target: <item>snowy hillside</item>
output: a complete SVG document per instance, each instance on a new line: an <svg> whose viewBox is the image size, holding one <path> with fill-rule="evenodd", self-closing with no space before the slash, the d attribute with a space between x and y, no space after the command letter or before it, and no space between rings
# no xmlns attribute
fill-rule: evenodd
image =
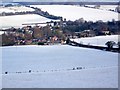
<svg viewBox="0 0 120 90"><path fill-rule="evenodd" d="M50 19L48 19L44 17L34 14L29 14L27 15L20 15L8 16L4 16L0 17L0 22L2 22L0 26L0 28L4 28L17 27L22 27L22 24L29 23L34 23L47 22L52 20Z"/></svg>
<svg viewBox="0 0 120 90"><path fill-rule="evenodd" d="M74 20L78 19L83 18L88 21L90 20L91 21L103 20L104 21L111 21L113 19L118 20L118 13L104 10L101 10L89 8L76 6L66 5L34 5L32 6L40 8L44 11L48 11L51 14L57 16L62 16L62 17L67 19L68 20ZM2 22L2 25L0 25L0 28L18 27L21 27L23 23L34 23L48 21L52 21L49 19L45 18L41 16L35 15L17 15L13 16L3 16L5 17L1 16L0 18L0 22ZM30 11L34 11L32 10L34 9L23 6L17 7L19 6L13 6L15 7L10 7L6 8L0 7L0 13L5 12L13 12Z"/></svg>
<svg viewBox="0 0 120 90"><path fill-rule="evenodd" d="M106 11L110 10L114 10L115 12L115 10L118 5L100 5L99 9L104 10L108 10ZM93 8L96 6L94 5L85 5L92 8Z"/></svg>
<svg viewBox="0 0 120 90"><path fill-rule="evenodd" d="M0 13L4 12L8 13L9 12L14 12L12 13L19 12L32 11L34 11L34 9L23 6L14 6L12 7L0 7Z"/></svg>
<svg viewBox="0 0 120 90"><path fill-rule="evenodd" d="M110 35L108 36L102 36L90 37L84 38L74 39L70 39L73 41L84 44L89 45L102 46L107 46L104 44L108 41L113 41L117 43L118 43L119 39L118 41L118 35Z"/></svg>
<svg viewBox="0 0 120 90"><path fill-rule="evenodd" d="M100 5L100 8L99 9L103 10L107 10L107 11L111 10L116 11L116 8L119 6L117 5ZM90 5L90 6L94 7L91 5ZM95 6L95 5L94 4L94 6Z"/></svg>
<svg viewBox="0 0 120 90"><path fill-rule="evenodd" d="M115 10L117 6L118 5L102 5L101 4L100 9L105 10L110 10L110 9L115 11Z"/></svg>
<svg viewBox="0 0 120 90"><path fill-rule="evenodd" d="M2 67L3 71L2 70L3 84L3 88L48 88L60 88L88 88L117 88L118 86L118 66L117 68L118 62L118 54L116 53L103 51L91 49L82 48L78 47L74 47L66 45L54 45L52 46L18 46L6 47L2 47L2 51L3 55L2 57L3 63ZM76 69L77 67L82 67L82 69ZM27 72L31 69L31 73ZM5 72L9 72L6 75ZM75 69L74 71L73 68L75 68Z"/></svg>
<svg viewBox="0 0 120 90"><path fill-rule="evenodd" d="M40 8L45 11L47 11L51 14L58 16L62 16L62 17L67 19L68 20L73 20L73 21L80 18L83 18L87 21L96 21L100 20L107 21L111 21L113 19L118 20L118 13L104 10L95 9L83 7L78 6L64 5L30 5L32 6Z"/></svg>

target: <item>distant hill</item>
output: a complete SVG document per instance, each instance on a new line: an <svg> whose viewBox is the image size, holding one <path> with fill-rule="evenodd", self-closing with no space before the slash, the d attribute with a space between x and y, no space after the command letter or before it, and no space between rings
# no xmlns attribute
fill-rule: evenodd
<svg viewBox="0 0 120 90"><path fill-rule="evenodd" d="M119 2L120 0L12 0L15 2Z"/></svg>
<svg viewBox="0 0 120 90"><path fill-rule="evenodd" d="M13 0L1 0L2 3L9 3L13 2Z"/></svg>
<svg viewBox="0 0 120 90"><path fill-rule="evenodd" d="M117 3L117 6L119 1L120 3L120 0L0 0L0 3L13 3L11 2L18 3L19 2L21 4L28 5L32 5L39 4L37 5L46 4L51 5L50 1L51 2L53 3L51 4L62 4L63 6L64 3L69 5L72 4L80 4L78 3L74 3L77 2L82 2L82 4L86 4L90 5L97 4L98 6L99 2L103 2L99 4L102 5L116 5ZM93 3L96 2L98 3Z"/></svg>
<svg viewBox="0 0 120 90"><path fill-rule="evenodd" d="M59 3L59 1L55 2L56 1L53 2L51 1L47 2L48 1L41 2L43 1L39 2L36 1L32 2L15 2L13 3L18 3L24 5L119 5L120 3L120 2L103 2L105 1L101 2L96 2L98 1L94 2L96 1L92 2L88 1L90 2L85 1L87 2L83 1L84 2L80 1L82 2L78 1L74 2L76 1L72 2L74 1L68 2L64 2L60 1Z"/></svg>

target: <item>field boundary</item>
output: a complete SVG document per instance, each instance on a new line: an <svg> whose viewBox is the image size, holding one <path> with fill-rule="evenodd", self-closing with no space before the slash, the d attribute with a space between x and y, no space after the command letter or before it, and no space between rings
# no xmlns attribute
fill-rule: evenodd
<svg viewBox="0 0 120 90"><path fill-rule="evenodd" d="M96 49L101 50L107 51L120 53L120 48L113 48L109 49L108 47L99 46L87 45L78 43L74 41L69 40L69 41L68 45L81 47L88 48Z"/></svg>

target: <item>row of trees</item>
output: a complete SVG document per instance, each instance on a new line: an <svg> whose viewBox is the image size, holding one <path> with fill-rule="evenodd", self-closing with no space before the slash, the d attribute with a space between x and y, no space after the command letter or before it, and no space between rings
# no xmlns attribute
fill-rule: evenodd
<svg viewBox="0 0 120 90"><path fill-rule="evenodd" d="M35 14L37 14L50 19L56 19L54 20L58 19L62 19L62 17L49 14L47 11L42 11L40 8L27 6L35 10L34 13Z"/></svg>
<svg viewBox="0 0 120 90"><path fill-rule="evenodd" d="M120 34L120 31L118 30L120 25L120 21L116 21L114 20L106 22L100 21L95 22L89 21L88 22L82 19L78 19L80 20L72 21L67 21L66 24L62 29L64 32L71 32L72 33L77 32L81 32L85 30L90 30L94 31L94 32L96 36L103 35L105 35L101 32L104 31L109 31L111 35L112 34Z"/></svg>

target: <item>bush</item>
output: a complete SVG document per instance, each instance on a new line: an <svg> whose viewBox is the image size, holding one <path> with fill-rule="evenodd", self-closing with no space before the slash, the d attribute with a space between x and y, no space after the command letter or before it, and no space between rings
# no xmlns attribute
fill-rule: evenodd
<svg viewBox="0 0 120 90"><path fill-rule="evenodd" d="M5 72L5 74L8 74L8 72Z"/></svg>
<svg viewBox="0 0 120 90"><path fill-rule="evenodd" d="M2 46L11 46L15 44L14 37L11 35L8 36L4 34L2 36Z"/></svg>
<svg viewBox="0 0 120 90"><path fill-rule="evenodd" d="M120 49L120 40L117 44L119 49Z"/></svg>
<svg viewBox="0 0 120 90"><path fill-rule="evenodd" d="M70 44L70 39L68 38L67 37L66 44Z"/></svg>
<svg viewBox="0 0 120 90"><path fill-rule="evenodd" d="M43 42L38 42L38 45L45 45L45 43Z"/></svg>
<svg viewBox="0 0 120 90"><path fill-rule="evenodd" d="M108 41L108 43L107 41L105 45L107 45L109 51L110 50L111 50L116 43L113 41Z"/></svg>
<svg viewBox="0 0 120 90"><path fill-rule="evenodd" d="M29 73L31 73L31 70L29 70Z"/></svg>

